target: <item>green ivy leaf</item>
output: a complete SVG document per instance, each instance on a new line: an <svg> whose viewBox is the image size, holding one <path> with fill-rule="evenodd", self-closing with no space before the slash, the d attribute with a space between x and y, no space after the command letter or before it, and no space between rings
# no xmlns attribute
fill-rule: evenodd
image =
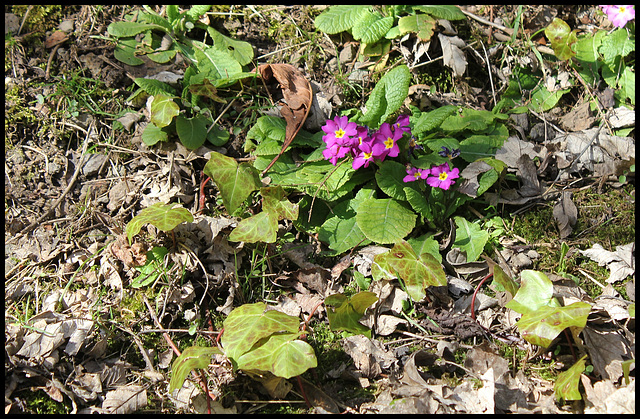
<svg viewBox="0 0 640 419"><path fill-rule="evenodd" d="M402 239L410 233L415 226L416 214L402 205L398 201L391 199L368 199L359 206L356 216L356 221L358 226L367 238L377 243L393 243Z"/></svg>
<svg viewBox="0 0 640 419"><path fill-rule="evenodd" d="M192 118L187 118L179 114L176 121L176 130L182 144L189 150L195 150L204 144L207 134L207 126L210 122L208 119L202 116L196 116Z"/></svg>
<svg viewBox="0 0 640 419"><path fill-rule="evenodd" d="M366 111L363 115L359 115L355 118L361 124L367 125L373 128L379 127L387 118L401 107L408 94L409 85L411 80L411 73L406 65L401 65L391 70L381 78L372 91L366 103Z"/></svg>
<svg viewBox="0 0 640 419"><path fill-rule="evenodd" d="M416 33L421 40L425 42L430 41L437 23L437 21L427 14L413 14L415 15L404 16L399 19L398 26L402 34L410 32Z"/></svg>
<svg viewBox="0 0 640 419"><path fill-rule="evenodd" d="M519 286L513 279L506 275L500 266L496 264L494 267L494 271L493 275L494 281L502 287L506 291L510 293L512 298L515 296L518 290Z"/></svg>
<svg viewBox="0 0 640 419"><path fill-rule="evenodd" d="M272 213L277 216L278 220L288 219L293 221L298 219L299 211L298 205L292 203L286 198L286 194L284 190L281 186L276 186L274 187L265 187L261 188L260 193L263 198L263 210Z"/></svg>
<svg viewBox="0 0 640 419"><path fill-rule="evenodd" d="M256 303L252 304L246 304L234 309L223 322L224 332L221 339L221 343L227 356L235 362L244 354L251 350L254 345L262 339L267 338L273 334L282 332L292 334L297 334L299 327L299 319L276 310L267 310L267 305L264 303Z"/></svg>
<svg viewBox="0 0 640 419"><path fill-rule="evenodd" d="M403 240L395 244L387 256L387 262L390 266L404 282L406 290L410 297L415 301L420 301L425 297L426 293L425 291L428 286L443 286L447 285L447 281L445 273L440 263L430 253L423 253L418 257L410 244Z"/></svg>
<svg viewBox="0 0 640 419"><path fill-rule="evenodd" d="M310 368L314 368L318 365L314 350L308 343L301 340L295 339L300 333L294 334L273 334L267 339L265 343L239 357L237 360L238 369L246 371L267 371L272 373L276 376L288 379L292 377L300 375Z"/></svg>
<svg viewBox="0 0 640 419"><path fill-rule="evenodd" d="M211 357L215 354L223 354L217 347L204 347L194 346L186 348L178 358L172 363L172 375L170 381L169 391L172 393L173 391L182 387L186 378L191 371L195 369L206 369L211 361Z"/></svg>
<svg viewBox="0 0 640 419"><path fill-rule="evenodd" d="M530 270L524 270L521 274L520 286L512 300L508 302L505 306L519 313L524 314L535 311L544 306L549 305L553 296L553 284L545 274L541 272Z"/></svg>
<svg viewBox="0 0 640 419"><path fill-rule="evenodd" d="M223 200L224 205L230 215L234 213L253 191L261 188L261 183L256 169L248 163L244 163L238 164L235 159L216 152L212 152L210 159L203 170L206 175L212 178L219 190Z"/></svg>
<svg viewBox="0 0 640 419"><path fill-rule="evenodd" d="M549 92L545 86L541 84L541 86L533 91L531 98L530 108L539 112L545 112L555 107L556 105L564 94L570 91L570 89L565 89L552 92Z"/></svg>
<svg viewBox="0 0 640 419"><path fill-rule="evenodd" d="M343 294L335 294L327 297L325 300L325 306L333 306L336 308L327 307L327 315L331 330L336 331L344 330L356 334L362 334L370 338L371 336L371 330L365 326L359 323L367 308L379 300L373 292L364 291L356 294L349 298Z"/></svg>
<svg viewBox="0 0 640 419"><path fill-rule="evenodd" d="M149 146L153 145L160 141L166 142L168 139L168 135L165 131L158 127L154 124L150 122L146 125L141 137L144 143Z"/></svg>
<svg viewBox="0 0 640 419"><path fill-rule="evenodd" d="M577 41L576 31L572 31L568 24L561 19L555 18L545 29L545 34L549 40L552 48L557 58L561 60L567 60L571 58L576 54L573 48Z"/></svg>
<svg viewBox="0 0 640 419"><path fill-rule="evenodd" d="M219 103L226 103L226 101L217 95L217 88L213 85L209 79L204 78L202 83L190 83L188 90L193 94L206 97L215 101Z"/></svg>
<svg viewBox="0 0 640 419"><path fill-rule="evenodd" d="M140 272L139 276L135 278L131 285L132 288L139 288L153 283L164 270L164 258L169 251L164 247L160 246L161 247L154 247L149 251L147 253L147 262L142 266L134 266L135 269ZM166 269L170 269L173 263L169 263Z"/></svg>
<svg viewBox="0 0 640 419"><path fill-rule="evenodd" d="M516 324L521 336L527 341L533 344L546 348L550 346L552 342L562 331L568 327L576 327L578 332L585 326L591 307L588 303L582 302L577 302L565 307L540 306L537 310L525 313Z"/></svg>
<svg viewBox="0 0 640 419"><path fill-rule="evenodd" d="M442 262L442 256L439 247L439 243L433 238L433 234L428 233L416 238L410 238L406 241L411 245L417 255L421 258L425 254L429 254L435 258L439 264Z"/></svg>
<svg viewBox="0 0 640 419"><path fill-rule="evenodd" d="M566 371L560 373L556 379L554 385L555 398L559 401L563 400L567 401L580 400L582 399L579 389L580 375L585 371L586 359L587 355L585 355Z"/></svg>
<svg viewBox="0 0 640 419"><path fill-rule="evenodd" d="M162 94L159 94L154 96L150 109L151 113L150 121L160 128L164 127L169 125L173 119L175 117L179 114L180 110L179 106L173 101L173 97L166 96Z"/></svg>
<svg viewBox="0 0 640 419"><path fill-rule="evenodd" d="M379 40L390 30L393 25L394 19L393 17L384 17L378 12L373 12L366 10L352 28L352 34L354 38L368 44L377 42Z"/></svg>
<svg viewBox="0 0 640 419"><path fill-rule="evenodd" d="M489 237L488 232L482 230L480 226L469 222L465 219L461 217L454 217L454 220L457 226L456 233L456 237L453 246L457 247L466 252L467 262L471 262L476 261L484 249Z"/></svg>
<svg viewBox="0 0 640 419"><path fill-rule="evenodd" d="M268 243L275 243L277 236L278 224L277 215L265 211L264 211L240 221L235 229L230 233L229 238L230 241L241 241L249 243L263 242Z"/></svg>
<svg viewBox="0 0 640 419"><path fill-rule="evenodd" d="M177 204L165 204L160 202L144 209L127 224L125 231L130 244L133 237L139 233L143 225L147 224L151 224L160 230L165 231L171 231L178 225L183 222L193 222L193 215L186 209Z"/></svg>
<svg viewBox="0 0 640 419"><path fill-rule="evenodd" d="M339 5L330 7L319 15L314 22L316 27L323 32L330 34L336 34L351 29L360 19L363 14L368 10L368 6L354 5Z"/></svg>

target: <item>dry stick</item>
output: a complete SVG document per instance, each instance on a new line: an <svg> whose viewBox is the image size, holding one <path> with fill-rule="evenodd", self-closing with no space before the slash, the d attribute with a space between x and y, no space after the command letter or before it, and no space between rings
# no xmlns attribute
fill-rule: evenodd
<svg viewBox="0 0 640 419"><path fill-rule="evenodd" d="M491 66L486 49L484 45L485 44L481 42L481 46L482 46L487 64L487 67L490 81L492 92L492 94L494 102L493 101L494 107L497 103L496 95L492 76L492 70Z"/></svg>
<svg viewBox="0 0 640 419"><path fill-rule="evenodd" d="M67 187L60 197L56 200L48 210L35 221L25 228L20 232L25 234L29 232L47 218L58 206L66 196L70 192L74 185L77 179L85 160L89 139L90 134L92 133L91 127L90 125L83 147L80 160L73 176ZM93 125L93 122L90 124Z"/></svg>

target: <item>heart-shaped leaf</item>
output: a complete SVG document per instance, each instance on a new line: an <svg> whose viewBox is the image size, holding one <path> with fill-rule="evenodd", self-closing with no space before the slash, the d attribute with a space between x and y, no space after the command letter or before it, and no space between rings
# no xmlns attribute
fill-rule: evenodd
<svg viewBox="0 0 640 419"><path fill-rule="evenodd" d="M262 242L269 243L274 243L277 237L278 223L277 215L267 211L262 211L262 212L240 221L235 229L230 233L229 238L230 241L240 241L250 243Z"/></svg>
<svg viewBox="0 0 640 419"><path fill-rule="evenodd" d="M536 310L524 314L516 324L520 333L524 339L531 343L545 348L549 347L554 339L567 327L574 327L580 330L585 326L591 307L588 303L582 302L576 302L568 306L562 307L542 306Z"/></svg>
<svg viewBox="0 0 640 419"><path fill-rule="evenodd" d="M517 291L512 300L505 304L506 307L522 314L534 311L543 306L549 305L553 296L553 284L545 274L541 272L530 270L524 270L521 274L521 280L520 287Z"/></svg>
<svg viewBox="0 0 640 419"><path fill-rule="evenodd" d="M180 109L178 105L174 102L172 97L166 96L162 94L154 96L150 109L151 113L150 122L161 128L169 125L175 116L176 117L179 113Z"/></svg>
<svg viewBox="0 0 640 419"><path fill-rule="evenodd" d="M371 330L365 326L359 323L367 308L379 300L373 292L364 291L358 293L351 297L348 297L343 294L336 294L329 296L325 299L325 305L332 306L336 308L327 307L327 315L331 330L337 331L344 330L356 334L362 334L370 338L371 336Z"/></svg>
<svg viewBox="0 0 640 419"><path fill-rule="evenodd" d="M560 373L556 379L554 385L554 390L557 401L563 400L567 401L580 400L582 399L579 389L580 376L585 370L586 359L587 355L585 355L566 371Z"/></svg>
<svg viewBox="0 0 640 419"><path fill-rule="evenodd" d="M230 215L242 204L253 191L259 189L261 184L257 171L248 163L244 163L238 164L235 159L216 152L212 152L210 159L205 166L204 173L212 178L219 190L225 207Z"/></svg>
<svg viewBox="0 0 640 419"><path fill-rule="evenodd" d="M272 373L276 376L288 379L292 377L300 375L310 368L315 368L317 365L317 359L313 349L307 342L297 339L299 333L293 334L273 334L267 339L265 343L239 357L237 363L238 369L249 371L267 371Z"/></svg>
<svg viewBox="0 0 640 419"><path fill-rule="evenodd" d="M169 390L171 392L182 387L187 376L193 369L205 369L211 361L211 357L215 354L223 354L217 347L204 347L194 346L186 348L179 357L172 363L172 373Z"/></svg>
<svg viewBox="0 0 640 419"><path fill-rule="evenodd" d="M476 261L484 249L489 237L488 232L481 229L479 225L468 222L467 220L461 217L453 217L458 228L456 230L456 237L453 246L457 247L466 252L467 262L471 262Z"/></svg>
<svg viewBox="0 0 640 419"><path fill-rule="evenodd" d="M133 237L140 232L143 225L150 224L163 231L171 231L179 224L183 222L193 222L193 216L188 210L176 204L165 204L160 202L144 209L127 224L126 231L127 237L130 244Z"/></svg>
<svg viewBox="0 0 640 419"><path fill-rule="evenodd" d="M445 273L440 263L430 253L422 253L419 258L410 244L403 240L395 244L387 256L386 260L389 265L404 282L408 295L415 301L419 301L426 296L425 289L429 286L442 286L447 285L447 281Z"/></svg>
<svg viewBox="0 0 640 419"><path fill-rule="evenodd" d="M413 230L417 216L414 212L408 209L397 201L392 199L367 199L358 208L356 219L358 226L368 239L378 243L393 243L402 239L406 236Z"/></svg>

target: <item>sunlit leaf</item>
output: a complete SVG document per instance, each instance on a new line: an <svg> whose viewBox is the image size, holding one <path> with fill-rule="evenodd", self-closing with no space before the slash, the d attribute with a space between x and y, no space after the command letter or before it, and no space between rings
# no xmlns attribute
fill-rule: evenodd
<svg viewBox="0 0 640 419"><path fill-rule="evenodd" d="M140 232L143 225L150 224L163 231L171 231L179 224L183 222L193 222L193 217L190 211L177 204L166 204L159 202L144 209L128 223L125 230L130 244L133 237Z"/></svg>
<svg viewBox="0 0 640 419"><path fill-rule="evenodd" d="M545 274L541 272L530 270L524 270L521 274L520 288L517 291L512 300L504 306L520 313L524 314L528 312L535 311L542 306L549 305L553 295L553 284Z"/></svg>
<svg viewBox="0 0 640 419"><path fill-rule="evenodd" d="M585 355L566 371L560 373L556 379L554 386L555 395L557 400L563 400L567 401L580 400L582 399L579 389L580 375L584 372L587 354Z"/></svg>
<svg viewBox="0 0 640 419"><path fill-rule="evenodd" d="M516 324L517 328L524 339L531 343L547 348L558 335L567 327L574 327L580 330L585 326L591 307L588 303L582 302L576 302L568 306L564 307L541 306L536 310L524 314Z"/></svg>
<svg viewBox="0 0 640 419"><path fill-rule="evenodd" d="M401 205L398 201L391 199L368 199L358 208L356 219L358 226L368 239L378 243L394 243L406 237L413 229L415 225L416 217L414 212Z"/></svg>
<svg viewBox="0 0 640 419"><path fill-rule="evenodd" d="M256 371L267 371L272 373L276 376L285 378L286 379L300 375L310 368L314 368L318 365L314 350L307 342L297 339L299 333L292 334L275 334L270 336L265 343L239 357L237 360L238 369Z"/></svg>
<svg viewBox="0 0 640 419"><path fill-rule="evenodd" d="M169 392L171 392L182 387L187 376L193 369L205 369L211 361L211 357L215 354L219 354L223 353L216 347L206 347L194 346L186 348L178 358L172 363L172 373L170 381Z"/></svg>
<svg viewBox="0 0 640 419"><path fill-rule="evenodd" d="M219 190L225 207L230 215L244 202L253 191L259 189L261 184L257 171L253 166L246 162L239 164L232 158L217 152L211 152L211 156L204 169L204 173L212 178Z"/></svg>
<svg viewBox="0 0 640 419"><path fill-rule="evenodd" d="M454 247L457 247L466 252L467 262L472 262L477 260L484 249L489 237L488 232L482 229L479 225L472 223L461 217L453 217L457 226L456 233L456 238L453 244Z"/></svg>
<svg viewBox="0 0 640 419"><path fill-rule="evenodd" d="M395 244L387 256L387 262L389 265L403 281L407 292L414 301L421 301L425 296L427 286L442 286L447 285L447 281L445 273L440 263L430 253L422 253L419 257L407 241L403 240Z"/></svg>
<svg viewBox="0 0 640 419"><path fill-rule="evenodd" d="M267 211L263 211L240 221L237 226L229 235L229 240L232 241L251 243L263 242L268 243L274 243L277 237L278 223L277 215Z"/></svg>
<svg viewBox="0 0 640 419"><path fill-rule="evenodd" d="M365 326L359 323L367 308L379 300L373 292L364 291L356 294L349 298L343 294L336 294L329 296L325 299L325 305L332 306L336 308L327 307L327 315L331 330L337 331L344 330L356 334L362 334L370 338L371 336L371 330Z"/></svg>

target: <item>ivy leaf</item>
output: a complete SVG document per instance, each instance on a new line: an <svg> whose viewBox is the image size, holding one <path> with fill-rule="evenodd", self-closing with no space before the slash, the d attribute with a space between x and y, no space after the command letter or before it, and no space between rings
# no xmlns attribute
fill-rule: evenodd
<svg viewBox="0 0 640 419"><path fill-rule="evenodd" d="M371 336L371 330L365 326L359 323L367 308L379 300L373 292L364 291L358 293L351 297L348 297L343 294L336 294L329 296L325 299L325 305L332 306L336 308L327 307L327 315L331 330L337 331L344 330L356 334L362 334L370 338Z"/></svg>
<svg viewBox="0 0 640 419"><path fill-rule="evenodd" d="M319 15L314 22L316 27L323 32L330 34L336 34L351 29L360 19L363 14L368 10L368 6L356 5L339 5L330 7Z"/></svg>
<svg viewBox="0 0 640 419"><path fill-rule="evenodd" d="M210 121L206 118L202 116L196 116L192 118L187 118L179 114L176 121L176 130L182 144L189 150L195 150L204 144L207 134L207 125Z"/></svg>
<svg viewBox="0 0 640 419"><path fill-rule="evenodd" d="M520 286L512 300L505 304L505 307L509 308L519 313L524 314L535 311L541 307L550 304L553 294L553 284L545 274L541 272L530 270L524 270L521 274Z"/></svg>
<svg viewBox="0 0 640 419"><path fill-rule="evenodd" d="M150 108L151 114L150 121L160 128L164 127L169 125L173 119L175 117L179 114L180 110L179 106L173 101L173 97L166 96L162 94L155 95Z"/></svg>
<svg viewBox="0 0 640 419"><path fill-rule="evenodd" d="M467 220L461 217L454 217L454 220L458 228L456 230L456 237L453 246L457 247L466 252L467 262L471 262L476 261L484 249L489 237L488 232L481 229L479 225L468 222Z"/></svg>
<svg viewBox="0 0 640 419"><path fill-rule="evenodd" d="M171 231L178 225L183 222L193 222L193 215L186 209L177 204L165 204L160 202L144 209L128 223L125 231L130 244L133 237L140 232L143 225L147 224L151 224L160 230L165 231Z"/></svg>
<svg viewBox="0 0 640 419"><path fill-rule="evenodd" d="M212 178L219 190L225 207L230 215L234 213L253 191L259 189L261 184L258 174L255 168L248 163L244 163L238 164L235 159L229 157L217 152L212 152L210 159L203 170L206 175Z"/></svg>
<svg viewBox="0 0 640 419"><path fill-rule="evenodd" d="M402 239L406 236L413 230L417 216L414 212L408 209L397 201L392 199L367 199L358 208L356 219L357 225L367 238L377 243L393 243Z"/></svg>
<svg viewBox="0 0 640 419"><path fill-rule="evenodd" d="M223 322L224 332L221 339L221 343L227 356L235 362L244 354L248 352L257 342L274 334L282 332L292 334L297 334L299 327L299 319L276 310L267 310L267 305L264 303L256 303L252 304L246 304L234 309Z"/></svg>
<svg viewBox="0 0 640 419"><path fill-rule="evenodd" d="M206 369L211 361L211 357L215 354L223 354L217 347L204 347L194 346L186 348L178 358L172 363L172 373L169 390L171 392L182 387L187 376L193 369Z"/></svg>
<svg viewBox="0 0 640 419"><path fill-rule="evenodd" d="M577 39L576 31L572 31L568 24L561 19L555 17L552 22L545 29L545 34L549 40L552 48L557 58L561 60L568 60L576 55L574 49Z"/></svg>
<svg viewBox="0 0 640 419"><path fill-rule="evenodd" d="M442 286L447 285L447 278L441 265L430 253L424 253L418 256L407 241L403 240L395 244L387 256L387 262L392 269L396 271L398 275L404 282L408 295L415 301L420 301L425 297L426 293L425 291L428 286Z"/></svg>
<svg viewBox="0 0 640 419"><path fill-rule="evenodd" d="M240 221L237 226L229 235L229 241L242 241L248 243L264 242L267 243L274 243L277 237L278 223L277 215L263 210L262 212Z"/></svg>
<svg viewBox="0 0 640 419"><path fill-rule="evenodd" d="M406 65L401 65L396 67L383 76L373 89L366 103L366 112L362 115L359 114L356 118L360 124L368 125L369 127L376 128L380 126L388 117L400 108L407 96L411 77L410 71Z"/></svg>
<svg viewBox="0 0 640 419"><path fill-rule="evenodd" d="M306 342L294 338L298 337L299 333L292 334L289 333L285 334L273 334L267 339L265 343L241 356L237 360L237 368L246 371L267 371L272 373L276 376L288 379L292 377L300 375L310 368L315 368L317 365L317 360L313 348Z"/></svg>
<svg viewBox="0 0 640 419"><path fill-rule="evenodd" d="M168 140L168 136L167 132L158 127L154 124L150 122L146 126L143 132L141 137L144 143L149 146L153 145L160 141L166 142Z"/></svg>
<svg viewBox="0 0 640 419"><path fill-rule="evenodd" d="M579 383L581 374L583 373L585 369L586 359L587 355L585 355L566 371L560 373L556 379L554 385L554 390L556 398L559 401L563 400L567 401L580 400L582 399L579 389Z"/></svg>
<svg viewBox="0 0 640 419"><path fill-rule="evenodd" d="M577 302L565 307L554 307L546 305L541 307L536 310L525 313L516 324L521 336L527 341L533 344L546 348L550 346L552 342L562 331L568 327L576 327L578 332L585 326L591 307L588 303L582 302Z"/></svg>
<svg viewBox="0 0 640 419"><path fill-rule="evenodd" d="M139 276L135 278L131 285L132 288L138 288L149 285L155 281L162 272L164 264L164 258L169 251L164 247L160 246L161 247L154 247L149 251L147 253L147 260L145 264L141 266L136 266L133 268L140 272ZM170 263L166 269L170 269L173 263Z"/></svg>
<svg viewBox="0 0 640 419"><path fill-rule="evenodd" d="M494 274L493 272L494 281L502 287L506 291L510 293L512 298L515 296L518 290L519 286L513 279L506 275L506 274L499 265L495 264L494 267Z"/></svg>
<svg viewBox="0 0 640 419"><path fill-rule="evenodd" d="M297 220L299 212L298 205L292 203L286 198L286 194L284 190L281 186L276 186L274 187L267 187L261 188L260 193L263 198L263 210L272 213L277 216L278 220L288 219L293 221Z"/></svg>

